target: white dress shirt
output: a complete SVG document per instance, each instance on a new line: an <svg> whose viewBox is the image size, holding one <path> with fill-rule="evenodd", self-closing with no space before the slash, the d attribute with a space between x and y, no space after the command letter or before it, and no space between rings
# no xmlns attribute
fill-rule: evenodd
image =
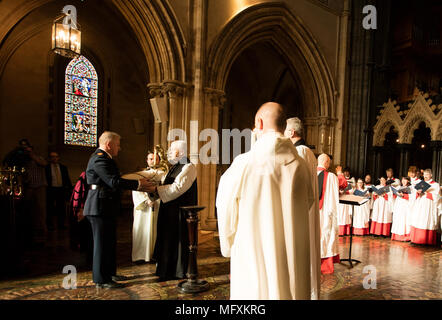
<svg viewBox="0 0 442 320"><path fill-rule="evenodd" d="M63 186L62 182L62 178L61 171L59 164L55 164L51 163L51 169L52 183L52 187L61 187Z"/></svg>

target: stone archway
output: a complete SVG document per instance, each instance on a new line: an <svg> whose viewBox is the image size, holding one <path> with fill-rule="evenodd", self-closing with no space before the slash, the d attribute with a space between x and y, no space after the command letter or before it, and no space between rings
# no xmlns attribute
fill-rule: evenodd
<svg viewBox="0 0 442 320"><path fill-rule="evenodd" d="M233 63L243 50L256 43L266 41L270 42L290 64L296 74L300 75L305 89L312 93L308 100L317 116L332 117L335 113L333 95L335 88L330 71L325 60L312 35L284 3L265 3L249 7L241 12L229 22L215 40L209 51L207 67L207 87L224 91L229 71Z"/></svg>

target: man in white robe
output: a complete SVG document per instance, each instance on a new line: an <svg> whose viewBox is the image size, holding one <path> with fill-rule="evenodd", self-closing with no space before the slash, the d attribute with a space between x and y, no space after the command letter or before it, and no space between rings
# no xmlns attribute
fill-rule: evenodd
<svg viewBox="0 0 442 320"><path fill-rule="evenodd" d="M298 153L306 162L309 168L314 198L314 202L309 212L310 251L311 269L311 280L312 300L319 300L320 296L321 259L320 242L320 228L319 217L317 175L317 160L311 149L305 145L304 139L302 139L303 131L303 126L301 120L296 117L287 119L287 124L285 132L285 136L291 139Z"/></svg>
<svg viewBox="0 0 442 320"><path fill-rule="evenodd" d="M220 180L216 202L217 207L220 243L223 256L231 257L231 277L230 298L251 300L266 299L311 299L309 225L309 209L314 202L311 185L309 170L304 160L299 156L290 140L283 136L285 125L285 119L282 107L275 103L265 103L258 111L255 118L255 130L258 139L249 152L238 156Z"/></svg>
<svg viewBox="0 0 442 320"><path fill-rule="evenodd" d="M412 243L432 245L436 245L437 240L438 218L438 207L439 201L440 185L432 179L432 173L431 169L426 169L424 172L424 178L425 182L429 183L431 187L425 192L421 190L416 190L417 197L413 208L414 212L411 223L410 238Z"/></svg>
<svg viewBox="0 0 442 320"><path fill-rule="evenodd" d="M157 224L158 212L160 204L160 199L153 201L150 199L147 192L132 191L132 194L134 206L133 237L132 254L132 261L143 261L147 262L152 260L156 239ZM148 166L144 176L149 179L161 183L165 176L165 172L160 169L154 169L154 166L159 163L159 155L155 156L153 152L147 154L147 162Z"/></svg>
<svg viewBox="0 0 442 320"><path fill-rule="evenodd" d="M318 158L318 166L317 170L319 195L319 207L321 238L321 272L324 274L329 274L334 272L334 263L340 263L338 244L339 231L337 218L339 201L339 186L338 177L333 173L327 171L330 166L330 160L329 156L325 154L321 154Z"/></svg>

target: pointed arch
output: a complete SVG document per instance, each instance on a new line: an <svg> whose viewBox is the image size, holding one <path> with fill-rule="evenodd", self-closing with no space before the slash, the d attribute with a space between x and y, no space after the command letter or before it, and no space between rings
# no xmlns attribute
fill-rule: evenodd
<svg viewBox="0 0 442 320"><path fill-rule="evenodd" d="M400 125L391 120L387 119L385 119L385 120L376 125L375 134L373 138L374 143L372 144L375 146L383 146L384 144L385 136L389 131L392 126L393 126L398 133L399 136L400 132Z"/></svg>
<svg viewBox="0 0 442 320"><path fill-rule="evenodd" d="M182 30L172 9L167 0L129 0L125 1L115 0L111 0L114 5L126 19L136 35L147 60L147 64L149 69L150 83L160 83L167 80L185 81L185 70L184 51L186 47L186 42Z"/></svg>
<svg viewBox="0 0 442 320"><path fill-rule="evenodd" d="M426 127L430 128L431 132L431 135L433 135L433 130L431 120L427 118L424 114L417 114L409 118L404 125L404 142L409 144L411 143L414 136L414 132L419 126L421 122L425 123Z"/></svg>

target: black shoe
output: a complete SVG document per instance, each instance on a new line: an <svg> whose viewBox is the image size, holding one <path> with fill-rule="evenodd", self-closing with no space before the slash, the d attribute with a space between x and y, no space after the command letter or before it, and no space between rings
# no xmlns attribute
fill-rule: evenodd
<svg viewBox="0 0 442 320"><path fill-rule="evenodd" d="M123 285L115 282L114 281L110 281L110 282L102 284L96 284L96 288L103 288L107 289L109 288L111 289L115 288L119 288L123 287Z"/></svg>
<svg viewBox="0 0 442 320"><path fill-rule="evenodd" d="M112 276L112 280L115 281L124 281L128 280L128 277L121 275L114 275L116 276Z"/></svg>

